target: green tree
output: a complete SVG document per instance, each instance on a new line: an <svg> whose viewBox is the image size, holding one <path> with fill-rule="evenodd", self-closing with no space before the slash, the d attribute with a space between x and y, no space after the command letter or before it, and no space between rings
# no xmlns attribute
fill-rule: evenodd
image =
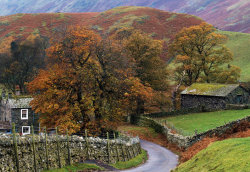
<svg viewBox="0 0 250 172"><path fill-rule="evenodd" d="M157 107L161 109L162 106L167 106L166 101L162 101L164 96L167 99L164 93L168 90L169 86L167 79L168 79L168 72L166 66L166 64L160 57L162 53L162 41L154 40L147 35L142 33L138 31L134 31L130 34L124 34L129 36L124 42L125 52L127 56L127 59L132 59L134 62L134 66L135 76L139 78L143 85L148 85L153 89L155 94L153 99L154 103L147 104L139 98L137 100L137 106L136 115L144 113L145 108L150 108Z"/></svg>
<svg viewBox="0 0 250 172"><path fill-rule="evenodd" d="M184 85L190 85L195 82L221 82L228 83L237 82L239 76L240 69L234 66L226 68L227 64L233 60L230 50L223 45L226 40L226 36L215 33L216 30L213 26L204 22L202 24L183 29L177 34L175 39L170 47L170 55L175 57L176 75L176 80L183 80ZM183 78L183 72L185 73ZM223 78L223 80L220 79Z"/></svg>
<svg viewBox="0 0 250 172"><path fill-rule="evenodd" d="M145 34L143 34L138 31L134 31L134 32L125 42L125 46L128 58L132 58L135 62L135 66L136 76L140 78L144 85L145 84L149 84L154 90L159 91L166 91L168 87L167 79L168 75L166 67L166 63L162 60L161 60L160 56L162 52L162 41L156 40L154 40Z"/></svg>

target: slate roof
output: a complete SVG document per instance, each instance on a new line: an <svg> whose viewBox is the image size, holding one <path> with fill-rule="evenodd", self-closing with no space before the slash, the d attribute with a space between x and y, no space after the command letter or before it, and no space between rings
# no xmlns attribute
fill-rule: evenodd
<svg viewBox="0 0 250 172"><path fill-rule="evenodd" d="M191 95L195 95L212 96L224 97L226 96L239 86L239 84L223 84L205 83L194 83L189 87L185 89L185 90L180 93L182 94Z"/></svg>
<svg viewBox="0 0 250 172"><path fill-rule="evenodd" d="M30 103L32 99L33 101L33 98L22 98L18 99L9 99L8 98L7 103L10 108L31 108Z"/></svg>

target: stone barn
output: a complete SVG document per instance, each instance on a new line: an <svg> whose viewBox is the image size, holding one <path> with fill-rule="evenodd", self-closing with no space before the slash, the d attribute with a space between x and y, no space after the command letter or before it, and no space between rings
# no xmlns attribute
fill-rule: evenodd
<svg viewBox="0 0 250 172"><path fill-rule="evenodd" d="M235 105L239 104L243 105L244 104L249 104L249 95L250 95L248 91L238 84L223 84L201 83L195 83L181 92L181 107L185 109L192 108L200 108L203 110L214 110L225 109L227 104L235 104Z"/></svg>

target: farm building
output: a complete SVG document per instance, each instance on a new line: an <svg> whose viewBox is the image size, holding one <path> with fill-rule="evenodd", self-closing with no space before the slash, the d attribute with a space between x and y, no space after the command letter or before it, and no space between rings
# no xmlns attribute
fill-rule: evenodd
<svg viewBox="0 0 250 172"><path fill-rule="evenodd" d="M38 115L33 112L30 105L29 105L32 98L19 98L3 97L2 95L2 99L0 105L0 124L3 123L1 128L0 129L4 130L11 129L11 123L15 123L16 128L16 132L17 132L23 135L32 133L31 132L31 127L33 124L34 128L34 129L38 131L39 127L38 119Z"/></svg>
<svg viewBox="0 0 250 172"><path fill-rule="evenodd" d="M181 107L184 108L200 108L203 110L212 110L216 109L217 110L226 108L227 104L248 104L249 102L249 97L250 95L248 91L238 84L222 84L202 83L195 83L181 92Z"/></svg>

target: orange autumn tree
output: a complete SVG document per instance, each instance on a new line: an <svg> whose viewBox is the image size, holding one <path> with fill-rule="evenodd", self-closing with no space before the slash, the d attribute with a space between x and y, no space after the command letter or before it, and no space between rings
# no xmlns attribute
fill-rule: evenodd
<svg viewBox="0 0 250 172"><path fill-rule="evenodd" d="M56 43L47 50L47 55L50 62L47 70L41 70L39 74L28 86L29 91L34 95L34 99L31 104L36 113L41 113L40 121L42 126L53 127L58 126L60 130L66 130L67 127L70 132L75 132L84 127L91 121L91 116L94 110L92 104L92 100L91 93L85 90L89 85L86 81L86 69L85 67L92 57L94 51L93 46L101 39L91 31L81 27L70 27L65 33L64 38L57 43Z"/></svg>
<svg viewBox="0 0 250 172"><path fill-rule="evenodd" d="M237 67L232 65L228 65L232 60L232 55L229 49L222 44L226 42L226 36L216 33L216 29L211 25L204 22L202 24L183 29L177 34L175 39L170 47L170 56L175 57L175 65L176 67L175 72L177 81L183 81L184 85L188 86L195 82L208 82L206 83L215 82L232 83L236 82L239 77L240 69Z"/></svg>
<svg viewBox="0 0 250 172"><path fill-rule="evenodd" d="M128 112L128 107L124 104L131 105L131 97L135 95L140 96L141 94L136 92L139 90L147 90L146 96L148 101L150 96L151 88L138 84L137 80L134 76L131 68L132 62L128 60L124 60L124 57L120 50L120 48L110 41L101 40L101 38L93 32L81 27L70 27L65 33L63 38L48 49L47 54L50 62L46 70L41 70L38 76L28 85L29 91L33 94L34 98L31 104L36 113L40 113L40 121L42 126L53 127L58 126L62 132L69 128L70 133L77 132L81 133L83 129L88 129L94 134L103 132L109 130L114 130L121 120L123 116Z"/></svg>

